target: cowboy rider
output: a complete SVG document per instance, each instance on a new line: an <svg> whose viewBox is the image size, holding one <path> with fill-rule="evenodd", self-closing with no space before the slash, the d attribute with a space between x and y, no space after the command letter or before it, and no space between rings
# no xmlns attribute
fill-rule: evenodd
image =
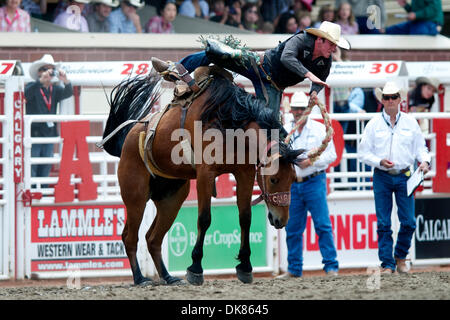
<svg viewBox="0 0 450 320"><path fill-rule="evenodd" d="M310 96L314 103L318 103L317 95L323 87L328 85L325 82L330 71L332 60L331 54L336 50L336 46L346 49L350 49L350 45L341 35L341 29L339 25L325 21L317 28L310 28L294 35L279 44L276 48L267 50L263 53L253 54L250 59L242 59L243 52L239 49L234 49L216 40L208 39L205 50L189 55L182 59L177 64L162 61L156 58L152 58L153 67L159 72L174 71L179 77L179 70L174 66L181 64L189 73L194 71L198 66L208 66L211 62L244 76L251 80L258 98L265 100L268 107L279 113L281 98L284 89L297 84L307 78L312 82Z"/></svg>

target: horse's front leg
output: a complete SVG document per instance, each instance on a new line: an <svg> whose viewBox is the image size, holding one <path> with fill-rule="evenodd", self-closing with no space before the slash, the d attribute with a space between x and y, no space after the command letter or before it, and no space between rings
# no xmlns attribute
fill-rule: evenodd
<svg viewBox="0 0 450 320"><path fill-rule="evenodd" d="M197 231L198 231L196 243L192 252L192 265L187 268L186 280L193 285L202 285L204 281L202 264L201 264L203 256L203 247L205 235L211 223L211 199L215 180L215 176L210 173L206 173L202 174L198 169L197 178L198 213Z"/></svg>
<svg viewBox="0 0 450 320"><path fill-rule="evenodd" d="M250 260L251 251L250 246L250 238L249 240L251 221L251 199L255 176L255 171L248 167L249 170L245 170L242 172L235 174L236 181L237 203L239 211L239 220L241 231L241 244L238 259L241 262L236 266L237 278L244 283L252 283L253 279L252 272L252 266Z"/></svg>

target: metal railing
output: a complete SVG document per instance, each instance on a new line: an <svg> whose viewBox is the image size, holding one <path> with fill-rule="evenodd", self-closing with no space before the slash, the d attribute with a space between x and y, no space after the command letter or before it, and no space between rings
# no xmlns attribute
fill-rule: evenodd
<svg viewBox="0 0 450 320"><path fill-rule="evenodd" d="M39 203L53 203L54 187L58 180L58 176L53 173L48 177L31 177L31 165L42 164L51 164L56 169L61 160L62 142L61 137L42 138L30 136L31 123L50 121L60 123L66 121L90 121L91 128L96 126L97 131L102 132L107 119L107 115L57 115L53 116L25 115L24 135L25 155L25 188L35 192L41 192L43 196ZM330 169L328 173L330 193L330 197L357 197L372 189L371 179L373 168L364 165L358 158L357 152L365 125L375 114L371 113L349 113L345 114L330 114L331 118L338 121L355 121L356 133L342 135L345 143L354 141L355 151L344 150L340 164L340 171L335 167ZM93 168L94 182L98 183L98 201L121 201L119 187L116 174L118 166L119 158L111 156L104 151L96 147L95 143L101 141L101 136L90 135L86 138L90 149L89 158ZM424 136L429 146L432 159L431 171L427 174L424 184L424 193L432 193L432 178L436 175L435 166L436 147L435 134L431 131ZM31 146L37 143L51 143L56 146L53 157L47 158L41 158L31 157ZM417 119L426 119L441 118L450 119L450 113L414 113L413 116ZM71 176L71 184L79 183L81 178ZM354 170L349 170L348 161L354 161ZM320 116L312 115L313 119ZM430 120L430 130L432 129Z"/></svg>

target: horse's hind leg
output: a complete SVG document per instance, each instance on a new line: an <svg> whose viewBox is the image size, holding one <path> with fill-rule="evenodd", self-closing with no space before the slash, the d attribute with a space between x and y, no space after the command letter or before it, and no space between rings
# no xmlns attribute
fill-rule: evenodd
<svg viewBox="0 0 450 320"><path fill-rule="evenodd" d="M190 188L190 182L188 179L185 184L174 194L163 199L154 201L157 211L156 216L149 230L146 235L148 249L151 255L160 278L164 280L166 284L178 284L183 283L183 280L179 278L171 276L168 272L163 262L161 252L161 245L164 237L172 225L180 209L182 204L188 195Z"/></svg>

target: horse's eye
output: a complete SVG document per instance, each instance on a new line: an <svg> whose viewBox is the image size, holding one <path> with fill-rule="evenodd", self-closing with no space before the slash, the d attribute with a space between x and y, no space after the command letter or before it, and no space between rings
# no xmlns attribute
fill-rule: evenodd
<svg viewBox="0 0 450 320"><path fill-rule="evenodd" d="M279 181L279 179L277 178L270 178L270 182L273 184L277 184Z"/></svg>

